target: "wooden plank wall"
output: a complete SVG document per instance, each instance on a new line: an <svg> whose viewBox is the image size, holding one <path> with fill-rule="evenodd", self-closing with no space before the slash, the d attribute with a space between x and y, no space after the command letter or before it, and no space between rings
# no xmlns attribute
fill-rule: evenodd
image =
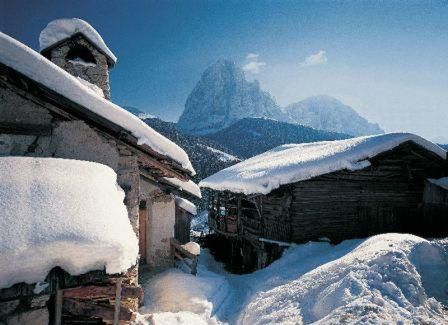
<svg viewBox="0 0 448 325"><path fill-rule="evenodd" d="M372 166L360 171L340 171L282 187L266 196L259 197L262 216L257 218L254 214L248 215L243 212L242 221L245 230L251 228L249 237L245 231L244 237L254 242L254 236L284 241L302 242L327 237L336 242L346 239L362 237L385 232L408 232L428 236L434 229L427 225L422 228L424 180L429 177L437 178L445 175L445 162L439 157L408 141L395 149L371 159Z"/></svg>

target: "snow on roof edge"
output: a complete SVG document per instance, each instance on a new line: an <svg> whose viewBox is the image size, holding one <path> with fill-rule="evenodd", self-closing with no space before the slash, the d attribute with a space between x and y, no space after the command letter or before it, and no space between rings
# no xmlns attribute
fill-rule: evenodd
<svg viewBox="0 0 448 325"><path fill-rule="evenodd" d="M197 208L195 204L188 200L184 198L177 196L175 196L175 204L188 212L193 215L197 215Z"/></svg>
<svg viewBox="0 0 448 325"><path fill-rule="evenodd" d="M0 31L0 62L13 69L23 74L29 78L47 87L98 115L125 129L134 135L138 140L137 145L147 145L156 152L177 162L186 170L195 175L194 169L185 151L173 142L157 132L137 117L110 101L103 98L88 88L75 77L70 74L41 55L25 45Z"/></svg>
<svg viewBox="0 0 448 325"><path fill-rule="evenodd" d="M192 181L193 180L186 181L182 181L176 178L163 177L163 180L170 184L171 185L176 187L180 190L188 193L198 198L202 198L201 190L200 190L199 186Z"/></svg>
<svg viewBox="0 0 448 325"><path fill-rule="evenodd" d="M80 33L112 60L113 64L117 63L117 58L105 43L101 36L90 24L83 20L78 18L61 18L49 22L45 28L41 32L39 36L39 44L41 52L79 33Z"/></svg>
<svg viewBox="0 0 448 325"><path fill-rule="evenodd" d="M228 191L246 194L267 194L283 185L305 180L329 173L344 169L355 170L367 167L369 163L368 159L381 153L392 149L405 142L410 141L432 152L445 160L447 152L435 144L419 136L409 133L390 133L335 141L325 141L312 143L292 144L283 145L224 169L206 178L199 183L200 187L221 191Z"/></svg>

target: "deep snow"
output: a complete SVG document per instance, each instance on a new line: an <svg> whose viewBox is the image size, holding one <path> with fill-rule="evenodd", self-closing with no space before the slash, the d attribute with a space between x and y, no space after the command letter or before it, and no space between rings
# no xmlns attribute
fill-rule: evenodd
<svg viewBox="0 0 448 325"><path fill-rule="evenodd" d="M439 324L448 323L448 311L441 305L448 302L448 240L428 241L412 235L400 234L384 234L361 240L348 240L336 246L323 242L315 242L294 246L285 252L283 257L266 268L248 275L235 275L226 273L220 265L215 262L207 250L202 250L197 278L179 269L171 269L156 276L148 282L145 288L146 299L138 323L165 324L307 324L311 323L326 324L354 323L359 324Z"/></svg>
<svg viewBox="0 0 448 325"><path fill-rule="evenodd" d="M20 282L34 283L43 281L53 267L59 266L74 276L93 270L101 270L105 268L107 273L117 273L124 272L136 262L138 253L138 242L128 218L127 210L124 204L124 191L117 185L115 172L107 166L91 162L51 158L11 157L1 157L0 162L0 288L5 288ZM35 290L39 291L42 285L38 285Z"/></svg>
<svg viewBox="0 0 448 325"><path fill-rule="evenodd" d="M352 170L362 169L371 165L368 159L386 151L390 150L407 141L411 141L446 159L446 151L432 142L413 134L407 133L391 133L381 135L360 137L344 140L296 144L286 144L278 147L229 167L214 174L201 181L199 186L221 191L227 190L238 193L251 194L255 193L266 194L283 185L309 179L321 175L345 169Z"/></svg>

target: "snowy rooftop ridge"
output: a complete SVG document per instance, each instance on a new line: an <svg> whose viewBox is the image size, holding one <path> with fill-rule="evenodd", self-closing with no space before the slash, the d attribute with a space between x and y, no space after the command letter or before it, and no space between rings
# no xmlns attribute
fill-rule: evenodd
<svg viewBox="0 0 448 325"><path fill-rule="evenodd" d="M194 175L195 173L188 156L184 150L177 145L154 130L137 117L115 104L103 98L94 92L73 76L25 45L5 34L0 32L0 62L9 67L23 74L29 78L49 88L63 96L132 133L138 140L138 145L147 145L159 154L167 156L182 165L182 167L190 172Z"/></svg>
<svg viewBox="0 0 448 325"><path fill-rule="evenodd" d="M107 166L92 162L52 158L10 157L1 157L0 162L0 227L2 235L0 237L0 288L5 288L20 282L34 283L43 281L52 267L59 266L74 276L94 270L105 270L110 274L125 272L136 263L138 252L138 241L129 221L126 207L123 203L125 192L117 185L115 172Z"/></svg>
<svg viewBox="0 0 448 325"><path fill-rule="evenodd" d="M411 141L445 159L447 152L435 144L419 136L408 133L390 133L380 135L359 137L345 140L283 145L222 170L215 174L208 177L200 182L199 186L221 191L226 190L239 193L250 194L267 194L283 185L309 179L321 175L345 169L352 170L367 168L370 164L369 159L381 153L392 149L407 141Z"/></svg>
<svg viewBox="0 0 448 325"><path fill-rule="evenodd" d="M42 51L78 33L82 34L102 51L106 55L111 59L114 64L116 63L117 59L110 49L109 49L100 35L90 24L79 18L65 18L52 21L42 30L39 37L40 51Z"/></svg>

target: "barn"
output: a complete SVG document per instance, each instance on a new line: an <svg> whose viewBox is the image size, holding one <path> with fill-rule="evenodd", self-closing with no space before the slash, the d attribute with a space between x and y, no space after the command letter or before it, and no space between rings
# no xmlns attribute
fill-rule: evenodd
<svg viewBox="0 0 448 325"><path fill-rule="evenodd" d="M266 266L278 257L284 248L294 243L302 243L314 240L328 240L335 243L352 238L361 238L376 234L390 232L402 232L426 236L446 236L448 232L448 216L446 208L446 198L436 191L444 191L435 180L447 175L447 152L438 146L416 135L405 133L386 134L335 141L284 145L225 169L201 181L200 186L211 190L209 197L209 225L216 235L227 240L230 248L232 261L242 266L242 270L248 271ZM435 186L436 190L429 188Z"/></svg>

